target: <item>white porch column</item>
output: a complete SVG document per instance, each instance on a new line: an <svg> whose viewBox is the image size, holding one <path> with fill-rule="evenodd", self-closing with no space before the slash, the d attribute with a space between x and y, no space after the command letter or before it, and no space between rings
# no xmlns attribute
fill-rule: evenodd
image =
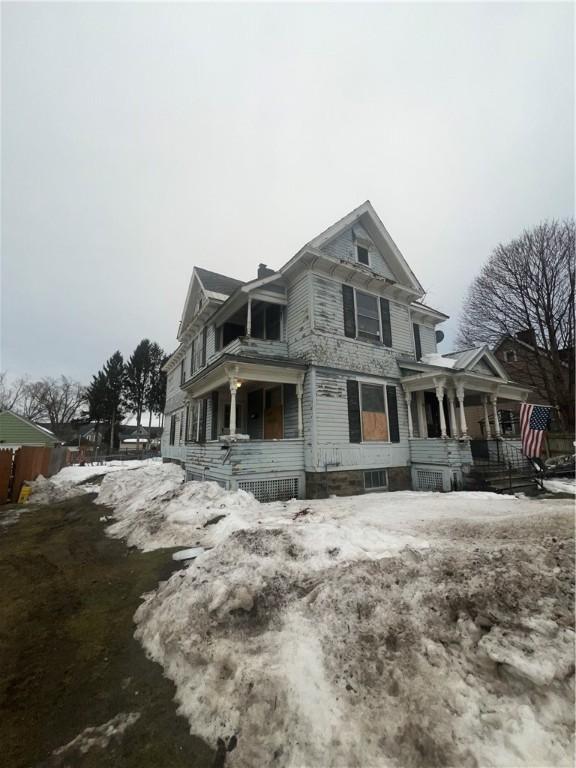
<svg viewBox="0 0 576 768"><path fill-rule="evenodd" d="M236 433L236 404L237 384L237 380L234 376L229 378L230 388L230 395L231 399L230 404L230 412L229 435L233 437Z"/></svg>
<svg viewBox="0 0 576 768"><path fill-rule="evenodd" d="M298 436L299 438L303 437L303 409L302 405L303 387L303 383L300 379L296 384L296 392L298 407Z"/></svg>
<svg viewBox="0 0 576 768"><path fill-rule="evenodd" d="M411 405L412 393L409 391L405 391L405 398L407 407L408 421L408 427L409 437L411 440L414 436L413 431L413 421L412 416Z"/></svg>
<svg viewBox="0 0 576 768"><path fill-rule="evenodd" d="M246 336L249 337L251 336L251 310L252 306L251 297L250 295L248 298L247 308L246 331Z"/></svg>
<svg viewBox="0 0 576 768"><path fill-rule="evenodd" d="M420 438L428 438L426 417L424 399L424 394L423 390L416 393L417 413L418 413L419 431Z"/></svg>
<svg viewBox="0 0 576 768"><path fill-rule="evenodd" d="M467 431L467 426L465 414L464 403L465 392L464 385L461 383L457 384L456 393L458 401L459 408L460 424L460 438L468 438Z"/></svg>
<svg viewBox="0 0 576 768"><path fill-rule="evenodd" d="M449 406L449 415L451 438L458 438L459 434L455 410L455 391L451 389L447 391L447 395Z"/></svg>
<svg viewBox="0 0 576 768"><path fill-rule="evenodd" d="M485 429L485 435L486 439L491 439L491 428L489 423L488 404L488 396L484 395L483 398L483 406Z"/></svg>
<svg viewBox="0 0 576 768"><path fill-rule="evenodd" d="M435 387L439 408L440 421L441 435L442 439L447 437L446 423L443 404L444 392L444 386L443 382L437 382Z"/></svg>
<svg viewBox="0 0 576 768"><path fill-rule="evenodd" d="M499 421L497 403L497 393L490 396L493 411L494 425L494 429L495 437L498 438L501 436L501 429Z"/></svg>

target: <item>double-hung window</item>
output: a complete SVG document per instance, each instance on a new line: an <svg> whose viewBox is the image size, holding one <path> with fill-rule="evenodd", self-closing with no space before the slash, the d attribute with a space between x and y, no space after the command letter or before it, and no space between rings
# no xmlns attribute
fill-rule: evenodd
<svg viewBox="0 0 576 768"><path fill-rule="evenodd" d="M357 261L362 264L369 266L369 251L367 247L361 245L357 245L356 248Z"/></svg>
<svg viewBox="0 0 576 768"><path fill-rule="evenodd" d="M380 341L381 337L380 332L380 317L378 299L376 296L356 291L357 334L359 338Z"/></svg>

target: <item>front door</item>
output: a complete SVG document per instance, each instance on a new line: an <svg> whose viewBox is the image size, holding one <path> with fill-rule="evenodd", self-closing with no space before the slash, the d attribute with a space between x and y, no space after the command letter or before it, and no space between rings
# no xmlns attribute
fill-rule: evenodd
<svg viewBox="0 0 576 768"><path fill-rule="evenodd" d="M265 390L264 397L265 402L264 417L264 439L283 439L283 415L282 392L281 385L273 388Z"/></svg>

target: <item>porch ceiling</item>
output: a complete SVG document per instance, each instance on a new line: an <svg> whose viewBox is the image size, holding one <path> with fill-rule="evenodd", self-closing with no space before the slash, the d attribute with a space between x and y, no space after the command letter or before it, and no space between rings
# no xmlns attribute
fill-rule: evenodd
<svg viewBox="0 0 576 768"><path fill-rule="evenodd" d="M225 356L203 372L200 376L190 381L182 388L189 397L196 398L201 397L211 391L225 385L229 385L231 381L236 380L240 382L247 381L292 384L302 383L307 365L287 362L269 361L261 359L255 360Z"/></svg>
<svg viewBox="0 0 576 768"><path fill-rule="evenodd" d="M492 376L487 376L477 373L459 371L455 372L444 368L439 368L435 370L404 376L400 381L405 392L415 392L435 389L438 384L453 390L462 385L467 393L490 394L496 395L500 398L515 401L521 401L527 399L530 389L524 386Z"/></svg>

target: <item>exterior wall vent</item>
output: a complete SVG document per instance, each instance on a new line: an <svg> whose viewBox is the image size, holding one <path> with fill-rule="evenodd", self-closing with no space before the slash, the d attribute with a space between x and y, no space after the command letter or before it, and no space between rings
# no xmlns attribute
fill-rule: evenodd
<svg viewBox="0 0 576 768"><path fill-rule="evenodd" d="M299 483L297 478L291 478L264 480L238 481L238 488L253 494L257 500L261 502L286 501L298 497L298 489Z"/></svg>

